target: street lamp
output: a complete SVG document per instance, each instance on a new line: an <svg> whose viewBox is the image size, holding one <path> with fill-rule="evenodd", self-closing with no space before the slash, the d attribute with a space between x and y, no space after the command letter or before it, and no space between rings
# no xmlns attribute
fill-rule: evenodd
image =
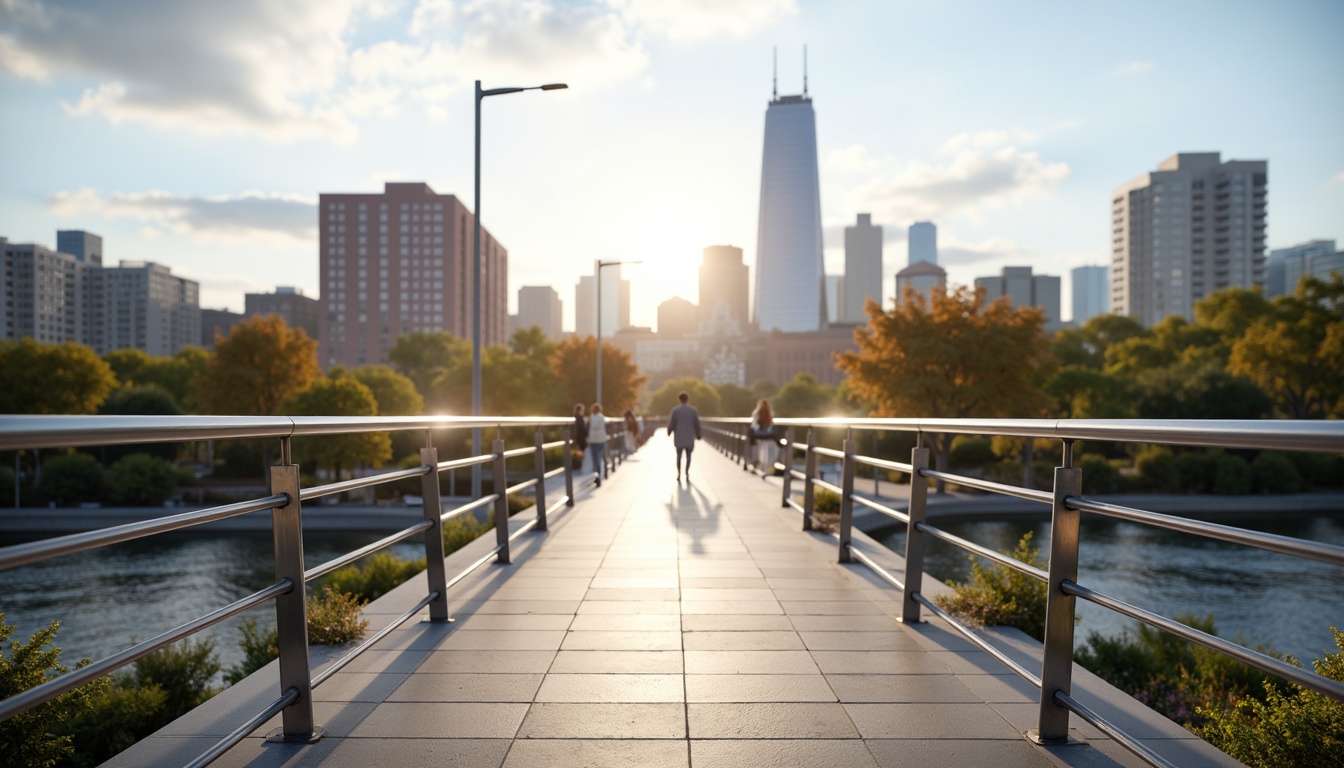
<svg viewBox="0 0 1344 768"><path fill-rule="evenodd" d="M486 97L532 90L552 90L567 89L567 84L555 83L529 87L508 87L482 90L481 81L477 80L475 84L475 161L473 261L472 364L472 417L481 416L481 316L482 312L481 289L481 211L480 206L481 168L481 102ZM481 494L481 478L480 465L473 465L472 478L472 498L479 498ZM481 432L479 426L472 429L472 456L481 454Z"/></svg>
<svg viewBox="0 0 1344 768"><path fill-rule="evenodd" d="M642 264L640 260L618 261L605 261L597 260L596 265L596 302L597 306L596 317L596 397L595 402L601 404L602 398L602 311L601 293L602 283L601 270L606 267L624 264Z"/></svg>

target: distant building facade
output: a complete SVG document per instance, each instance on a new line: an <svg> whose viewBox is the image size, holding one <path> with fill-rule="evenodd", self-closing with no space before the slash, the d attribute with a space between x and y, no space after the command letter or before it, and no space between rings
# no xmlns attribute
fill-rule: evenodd
<svg viewBox="0 0 1344 768"><path fill-rule="evenodd" d="M246 315L223 309L201 309L201 336L199 345L207 350L214 351L217 337L227 338L231 333L234 327L246 319Z"/></svg>
<svg viewBox="0 0 1344 768"><path fill-rule="evenodd" d="M716 318L728 318L735 325L738 333L745 333L750 327L749 298L749 269L744 263L742 249L731 245L705 247L699 272L699 322L704 333L714 333L711 329L703 328Z"/></svg>
<svg viewBox="0 0 1344 768"><path fill-rule="evenodd" d="M302 290L289 286L279 286L274 293L248 293L244 296L246 316L267 315L276 315L282 318L288 327L302 329L314 340L320 340L320 301L303 295Z"/></svg>
<svg viewBox="0 0 1344 768"><path fill-rule="evenodd" d="M117 349L136 348L157 356L170 356L185 346L198 344L200 339L199 283L172 275L168 267L157 263L121 261L118 267L89 270L86 286L96 296L89 305L101 309L85 320L90 345L101 355Z"/></svg>
<svg viewBox="0 0 1344 768"><path fill-rule="evenodd" d="M842 317L845 311L845 291L846 279L844 275L825 275L825 294L827 310L827 322L832 324L844 321Z"/></svg>
<svg viewBox="0 0 1344 768"><path fill-rule="evenodd" d="M1008 296L1015 307L1038 307L1044 311L1047 329L1060 326L1060 280L1059 276L1033 275L1031 267L1005 267L998 276L975 278L975 288L984 288L989 302L1003 296Z"/></svg>
<svg viewBox="0 0 1344 768"><path fill-rule="evenodd" d="M856 225L845 227L845 267L843 312L835 314L841 323L865 323L867 319L864 310L866 299L871 298L883 307L883 227L872 224L871 214L858 213Z"/></svg>
<svg viewBox="0 0 1344 768"><path fill-rule="evenodd" d="M1344 273L1344 254L1337 250L1336 241L1318 239L1286 248L1272 250L1266 262L1264 295L1268 298L1294 294L1301 278L1308 275L1327 281L1331 273Z"/></svg>
<svg viewBox="0 0 1344 768"><path fill-rule="evenodd" d="M1173 314L1192 321L1194 304L1209 294L1231 287L1248 288L1264 283L1267 189L1267 161L1222 161L1219 153L1178 153L1161 162L1156 170L1142 175L1113 191L1111 203L1112 217L1111 312L1133 318L1148 327Z"/></svg>
<svg viewBox="0 0 1344 768"><path fill-rule="evenodd" d="M518 313L513 320L514 330L520 330L535 326L541 329L548 339L559 341L563 335L563 303L558 293L551 286L522 286L517 291Z"/></svg>
<svg viewBox="0 0 1344 768"><path fill-rule="evenodd" d="M630 326L630 282L621 277L622 266L600 268L602 283L602 336L607 337ZM597 307L596 277L592 275L581 276L575 290L575 332L580 338L597 335L596 313Z"/></svg>
<svg viewBox="0 0 1344 768"><path fill-rule="evenodd" d="M657 311L657 333L660 338L671 339L678 339L693 336L698 332L699 324L700 308L694 304L680 297L673 297L659 304Z"/></svg>
<svg viewBox="0 0 1344 768"><path fill-rule="evenodd" d="M931 222L916 222L909 227L907 236L908 256L908 265L912 266L921 261L936 265L938 262L937 231L936 225Z"/></svg>
<svg viewBox="0 0 1344 768"><path fill-rule="evenodd" d="M1085 266L1075 268L1071 271L1072 293L1072 310L1071 321L1076 325L1080 325L1095 316L1107 313L1109 309L1109 268L1105 266Z"/></svg>
<svg viewBox="0 0 1344 768"><path fill-rule="evenodd" d="M926 305L931 301L932 292L945 290L947 280L946 271L932 262L924 261L917 261L899 271L895 277L896 305L904 305L907 288L915 293L925 297Z"/></svg>
<svg viewBox="0 0 1344 768"><path fill-rule="evenodd" d="M324 369L338 364L350 367L387 363L387 354L400 336L412 333L447 331L463 339L472 339L474 215L455 195L436 193L428 184L387 182L383 193L321 194L319 206L320 311L320 363ZM483 227L481 237L481 337L483 345L499 345L507 342L507 250Z"/></svg>
<svg viewBox="0 0 1344 768"><path fill-rule="evenodd" d="M773 333L766 336L765 352L766 356L766 377L777 384L783 385L800 373L811 374L820 384L837 385L846 378L836 367L834 358L837 353L857 350L853 327L838 327L805 333Z"/></svg>

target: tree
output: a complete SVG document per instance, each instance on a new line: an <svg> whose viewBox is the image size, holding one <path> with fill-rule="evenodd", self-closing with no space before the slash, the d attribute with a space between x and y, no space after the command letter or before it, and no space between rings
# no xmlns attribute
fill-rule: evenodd
<svg viewBox="0 0 1344 768"><path fill-rule="evenodd" d="M1199 363L1181 363L1138 373L1133 395L1135 416L1145 419L1262 419L1272 414L1273 403L1267 394L1248 378L1232 375L1213 359Z"/></svg>
<svg viewBox="0 0 1344 768"><path fill-rule="evenodd" d="M378 416L407 416L422 415L424 411L424 399L412 380L388 366L375 365L361 367L340 372L333 370L329 375L334 379L347 375L367 387L375 398Z"/></svg>
<svg viewBox="0 0 1344 768"><path fill-rule="evenodd" d="M702 417L712 417L723 415L719 394L712 386L695 377L683 376L669 380L651 395L647 411L653 415L661 417L666 415L679 404L678 394L684 390L689 396L691 405L695 406ZM726 415L739 416L748 416L750 411L744 413L734 413Z"/></svg>
<svg viewBox="0 0 1344 768"><path fill-rule="evenodd" d="M90 455L81 453L70 453L50 458L44 461L40 489L43 497L62 506L68 506L99 499L104 481L102 468L98 461Z"/></svg>
<svg viewBox="0 0 1344 768"><path fill-rule="evenodd" d="M746 416L754 410L760 398L751 390L729 383L718 385L716 389L719 396L721 411L724 415Z"/></svg>
<svg viewBox="0 0 1344 768"><path fill-rule="evenodd" d="M171 497L178 486L178 474L170 461L142 453L134 453L123 458L111 466L108 482L111 499L117 503L135 506L158 506Z"/></svg>
<svg viewBox="0 0 1344 768"><path fill-rule="evenodd" d="M287 399L310 384L319 374L315 342L301 329L290 329L278 315L250 317L234 327L228 338L219 338L215 354L196 381L205 409L212 413L263 416L276 415Z"/></svg>
<svg viewBox="0 0 1344 768"><path fill-rule="evenodd" d="M1078 329L1062 329L1056 333L1052 341L1052 351L1062 366L1076 365L1100 370L1104 366L1107 350L1113 345L1144 333L1143 325L1129 317L1107 314L1092 317Z"/></svg>
<svg viewBox="0 0 1344 768"><path fill-rule="evenodd" d="M1123 379L1083 365L1068 365L1059 371L1046 386L1046 390L1055 400L1054 414L1062 418L1084 419L1127 418L1132 417L1132 406L1129 396L1130 384Z"/></svg>
<svg viewBox="0 0 1344 768"><path fill-rule="evenodd" d="M551 359L551 369L559 380L567 403L590 403L596 394L596 339L590 336L585 338L571 337L560 343ZM618 416L626 409L635 407L639 392L650 377L641 374L628 353L604 342L602 350L603 407L606 412Z"/></svg>
<svg viewBox="0 0 1344 768"><path fill-rule="evenodd" d="M958 287L926 297L915 294L888 312L870 298L864 306L870 323L854 331L859 350L838 355L839 367L847 373L856 394L873 405L876 416L955 418L980 417L1035 417L1042 413L1050 398L1037 382L1053 369L1054 361L1043 333L1045 318L1040 308L1015 307L1004 297L986 305L985 290ZM939 433L933 440L938 469L945 469L952 436Z"/></svg>
<svg viewBox="0 0 1344 768"><path fill-rule="evenodd" d="M781 388L773 400L773 411L776 416L783 418L800 418L834 416L837 409L836 388L818 383L812 375L805 373L799 373Z"/></svg>
<svg viewBox="0 0 1344 768"><path fill-rule="evenodd" d="M0 342L0 413L19 414L93 414L116 385L116 377L112 369L87 346L68 341L60 345L40 344L28 337L17 342Z"/></svg>
<svg viewBox="0 0 1344 768"><path fill-rule="evenodd" d="M472 349L469 343L446 331L433 333L421 332L400 336L388 354L388 358L400 372L410 378L419 392L428 398L434 383L446 370L465 363L470 366ZM430 406L433 410L439 404L430 402Z"/></svg>
<svg viewBox="0 0 1344 768"><path fill-rule="evenodd" d="M1275 398L1281 410L1291 418L1305 419L1344 415L1344 276L1335 273L1329 283L1310 277L1302 278L1294 296L1278 297L1272 302L1272 314L1255 321L1232 346L1229 369L1233 373L1248 377Z"/></svg>
<svg viewBox="0 0 1344 768"><path fill-rule="evenodd" d="M171 394L179 409L193 411L199 406L196 388L196 379L205 371L210 359L210 353L197 346L184 346L171 357L158 357L149 355L142 350L129 348L116 350L105 355L104 360L112 367L122 387L141 386L156 386Z"/></svg>
<svg viewBox="0 0 1344 768"><path fill-rule="evenodd" d="M332 468L334 479L340 480L342 469L365 461L377 467L391 458L390 436L381 432L365 432L300 439L295 442L294 449L300 463L309 462L319 467ZM295 394L286 404L286 411L295 416L377 416L378 405L370 388L349 376L336 379L320 378L314 381L305 389Z"/></svg>

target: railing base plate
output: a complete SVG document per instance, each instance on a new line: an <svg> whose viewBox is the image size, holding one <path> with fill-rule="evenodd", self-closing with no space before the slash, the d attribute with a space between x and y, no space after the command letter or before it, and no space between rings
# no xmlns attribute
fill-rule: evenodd
<svg viewBox="0 0 1344 768"><path fill-rule="evenodd" d="M265 741L275 743L315 743L327 735L326 729L320 726L314 726L313 732L308 738L301 737L287 738L282 727L276 728L266 734Z"/></svg>
<svg viewBox="0 0 1344 768"><path fill-rule="evenodd" d="M1044 740L1039 737L1039 729L1032 728L1025 733L1027 739L1036 744L1043 746L1074 746L1085 745L1087 742L1085 737L1071 733L1066 739L1062 740L1050 739L1052 740Z"/></svg>

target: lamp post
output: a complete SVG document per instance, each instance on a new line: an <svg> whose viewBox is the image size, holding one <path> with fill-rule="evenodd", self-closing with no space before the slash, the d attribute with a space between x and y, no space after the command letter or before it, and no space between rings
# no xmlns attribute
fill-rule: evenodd
<svg viewBox="0 0 1344 768"><path fill-rule="evenodd" d="M596 265L596 302L597 306L595 322L596 330L596 396L595 403L602 403L602 303L601 299L602 281L601 270L606 267L624 264L639 264L643 262L638 260L622 261L605 261L597 260Z"/></svg>
<svg viewBox="0 0 1344 768"><path fill-rule="evenodd" d="M472 356L472 417L481 416L481 316L482 312L481 287L481 219L480 198L481 176L481 102L486 97L532 90L550 90L567 89L567 84L555 83L529 87L507 87L482 90L481 81L477 80L475 84L475 143L473 269ZM474 465L472 472L472 498L479 498L481 494L481 478L480 465ZM472 429L472 456L481 455L481 432L479 426Z"/></svg>

